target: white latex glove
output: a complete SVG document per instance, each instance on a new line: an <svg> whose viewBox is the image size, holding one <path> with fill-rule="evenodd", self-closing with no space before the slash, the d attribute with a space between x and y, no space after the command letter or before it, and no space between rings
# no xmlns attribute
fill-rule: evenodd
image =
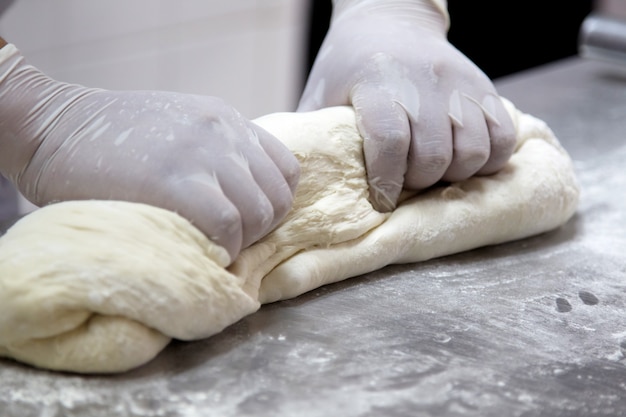
<svg viewBox="0 0 626 417"><path fill-rule="evenodd" d="M272 135L244 118L233 108L217 98L156 91L106 91L55 81L25 62L18 50L10 44L0 50L0 171L17 185L26 198L38 205L64 200L87 199L113 199L145 203L175 211L190 220L212 240L227 249L232 259L245 247L267 234L289 212L299 175L299 165L292 153Z"/></svg>
<svg viewBox="0 0 626 417"><path fill-rule="evenodd" d="M402 188L421 190L440 181L460 181L476 174L485 175L495 173L503 167L513 152L515 144L515 129L492 83L484 73L446 40L447 16L444 2L439 1L438 6L427 0L335 0L331 24L314 64L297 111L307 111L335 105L352 105L357 113L357 123L364 140L364 153L370 189L370 200L378 211L389 211L395 207Z"/></svg>
<svg viewBox="0 0 626 417"><path fill-rule="evenodd" d="M16 218L18 214L18 206L17 193L13 185L0 174L0 223L7 220L12 220ZM0 234L3 232L0 230Z"/></svg>

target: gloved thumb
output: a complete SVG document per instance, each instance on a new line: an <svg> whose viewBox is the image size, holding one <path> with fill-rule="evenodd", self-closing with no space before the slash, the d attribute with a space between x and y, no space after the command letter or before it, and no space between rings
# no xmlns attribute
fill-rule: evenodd
<svg viewBox="0 0 626 417"><path fill-rule="evenodd" d="M388 212L395 208L404 183L404 178L407 168L407 156L409 149L411 136L410 123L405 108L390 91L380 84L363 84L355 88L352 97L352 102L356 115L356 122L363 141L364 156L370 193L370 201L376 210L382 212Z"/></svg>

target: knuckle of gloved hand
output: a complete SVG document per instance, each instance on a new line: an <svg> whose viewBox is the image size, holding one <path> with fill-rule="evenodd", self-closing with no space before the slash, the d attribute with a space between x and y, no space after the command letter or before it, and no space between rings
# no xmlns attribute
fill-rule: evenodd
<svg viewBox="0 0 626 417"><path fill-rule="evenodd" d="M282 163L281 171L292 195L295 194L295 191L299 182L301 174L301 169L300 165L298 161L293 155L294 154L289 153L288 157L281 161Z"/></svg>
<svg viewBox="0 0 626 417"><path fill-rule="evenodd" d="M505 166L513 154L517 144L517 138L515 134L507 136L503 136L496 139L492 139L491 148L491 153L489 159L483 167L479 170L478 174L483 175L489 175L497 172Z"/></svg>
<svg viewBox="0 0 626 417"><path fill-rule="evenodd" d="M215 96L206 96L202 99L206 100L207 108L208 109L214 109L225 108L229 107L225 100L223 98Z"/></svg>
<svg viewBox="0 0 626 417"><path fill-rule="evenodd" d="M220 126L221 133L231 135L235 132L238 132L236 136L243 136L243 122L244 120L241 114L224 100L218 97L206 97L206 102L196 115L197 120L200 124L204 124L213 128Z"/></svg>
<svg viewBox="0 0 626 417"><path fill-rule="evenodd" d="M423 154L417 151L415 156L409 160L409 164L405 178L405 187L411 189L421 189L426 188L434 184L441 179L448 169L452 161L452 153L443 149L436 151L431 150Z"/></svg>
<svg viewBox="0 0 626 417"><path fill-rule="evenodd" d="M268 196L264 195L259 198L258 202L252 209L254 216L253 223L254 227L258 229L260 234L264 234L273 225L276 214L277 205L280 205L280 201L284 199L282 195L272 200Z"/></svg>
<svg viewBox="0 0 626 417"><path fill-rule="evenodd" d="M262 198L257 204L242 211L243 221L244 225L243 230L243 235L242 246L246 247L265 236L274 227L276 217L275 208L271 202L266 198Z"/></svg>
<svg viewBox="0 0 626 417"><path fill-rule="evenodd" d="M432 152L427 154L419 155L415 158L415 166L418 167L419 171L426 174L437 174L442 175L452 162L452 154L443 150L436 152Z"/></svg>
<svg viewBox="0 0 626 417"><path fill-rule="evenodd" d="M488 161L490 154L490 148L487 146L472 146L461 150L455 151L454 160L457 166L461 167L465 171L476 171Z"/></svg>
<svg viewBox="0 0 626 417"><path fill-rule="evenodd" d="M404 129L391 127L386 128L366 131L364 138L364 150L366 154L366 158L379 159L389 161L404 158L409 149L410 133Z"/></svg>
<svg viewBox="0 0 626 417"><path fill-rule="evenodd" d="M290 190L287 189L282 192L272 200L273 211L276 218L281 218L285 216L290 210L292 206L294 200L293 195Z"/></svg>
<svg viewBox="0 0 626 417"><path fill-rule="evenodd" d="M207 234L211 237L215 237L219 241L232 241L235 236L241 235L243 229L242 216L236 206L231 204L224 204L220 206L216 204L209 214L213 216L214 221L210 222L211 226L211 230L207 230Z"/></svg>
<svg viewBox="0 0 626 417"><path fill-rule="evenodd" d="M503 108L498 114L498 123L490 127L490 138L492 145L505 147L515 143L517 136L517 130L513 121L508 113Z"/></svg>
<svg viewBox="0 0 626 417"><path fill-rule="evenodd" d="M517 142L517 135L515 129L511 127L511 129L504 130L496 136L492 138L492 152L499 154L504 154L504 156L508 158L513 152L516 146Z"/></svg>

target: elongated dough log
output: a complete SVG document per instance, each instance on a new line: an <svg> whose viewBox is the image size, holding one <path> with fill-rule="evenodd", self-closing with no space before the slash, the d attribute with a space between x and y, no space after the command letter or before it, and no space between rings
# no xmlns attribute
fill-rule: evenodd
<svg viewBox="0 0 626 417"><path fill-rule="evenodd" d="M259 300L263 303L294 297L322 285L376 270L391 264L418 262L464 251L487 245L497 244L538 234L561 226L574 214L578 203L579 189L571 160L550 129L544 122L530 115L517 111L510 102L504 101L513 118L518 134L517 148L506 168L494 175L473 178L447 186L437 187L417 196L406 193L403 202L382 224L368 232L360 233L360 237L329 246L321 245L309 248L282 262L264 277L260 290ZM298 133L301 122L293 118L270 116L260 124L279 137L292 142L294 137L305 140L308 134ZM343 109L346 124L352 116L349 110ZM331 118L338 120L337 113ZM340 110L325 110L336 113ZM347 201L343 205L353 204Z"/></svg>
<svg viewBox="0 0 626 417"><path fill-rule="evenodd" d="M308 113L277 113L254 121L282 140L301 162L302 174L292 210L276 230L244 251L227 270L227 255L188 222L172 212L140 204L111 201L77 201L54 204L38 210L16 223L0 240L0 355L45 368L83 372L119 372L141 365L155 356L173 338L188 340L208 337L256 310L263 303L290 298L320 286L382 268L389 264L414 262L535 235L561 226L575 213L579 191L571 160L545 122L517 111L510 102L505 102L517 125L518 147L506 168L492 176L474 178L448 186L437 187L419 195L404 193L404 200L392 214L377 213L369 203L362 152L362 140L357 131L353 109L341 106Z"/></svg>

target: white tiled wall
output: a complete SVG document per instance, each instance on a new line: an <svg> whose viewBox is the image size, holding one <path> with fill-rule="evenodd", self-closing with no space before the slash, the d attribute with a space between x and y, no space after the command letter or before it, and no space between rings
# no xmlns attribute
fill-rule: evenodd
<svg viewBox="0 0 626 417"><path fill-rule="evenodd" d="M272 112L294 110L300 93L304 61L306 54L306 25L309 1L305 0L16 0L0 18L0 35L20 49L29 62L56 79L89 86L113 89L160 89L218 96L224 99L250 119Z"/></svg>

